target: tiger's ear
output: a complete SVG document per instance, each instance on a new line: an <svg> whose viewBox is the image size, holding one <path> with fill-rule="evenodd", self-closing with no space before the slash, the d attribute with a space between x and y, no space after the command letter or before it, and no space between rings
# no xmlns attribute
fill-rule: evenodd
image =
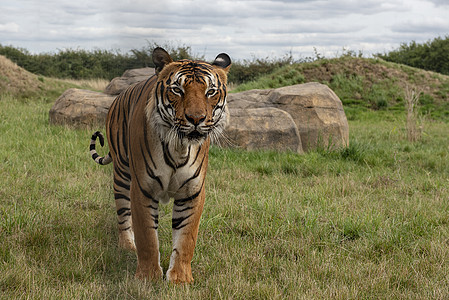
<svg viewBox="0 0 449 300"><path fill-rule="evenodd" d="M212 64L213 66L217 66L221 68L226 72L228 72L231 66L231 60L229 56L225 53L222 53L218 55L217 56Z"/></svg>
<svg viewBox="0 0 449 300"><path fill-rule="evenodd" d="M156 67L155 68L156 74L160 74L159 73L164 67L166 65L174 61L172 59L170 56L163 48L159 47L158 47L153 50L152 58L154 63Z"/></svg>

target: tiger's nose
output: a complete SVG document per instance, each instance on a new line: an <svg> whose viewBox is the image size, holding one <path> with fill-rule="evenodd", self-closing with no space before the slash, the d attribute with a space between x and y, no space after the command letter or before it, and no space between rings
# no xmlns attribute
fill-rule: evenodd
<svg viewBox="0 0 449 300"><path fill-rule="evenodd" d="M187 121L196 126L198 125L206 119L206 115L204 114L187 114L186 112L185 116Z"/></svg>

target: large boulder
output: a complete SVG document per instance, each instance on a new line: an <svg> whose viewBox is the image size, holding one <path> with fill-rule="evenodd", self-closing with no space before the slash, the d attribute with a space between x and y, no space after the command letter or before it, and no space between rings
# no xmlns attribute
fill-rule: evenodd
<svg viewBox="0 0 449 300"><path fill-rule="evenodd" d="M133 69L125 71L121 77L117 77L112 80L105 89L105 93L109 95L118 95L129 86L133 84L147 79L156 73L155 72L154 68L140 68L138 69Z"/></svg>
<svg viewBox="0 0 449 300"><path fill-rule="evenodd" d="M320 147L325 147L330 148L334 147L347 146L349 139L349 129L348 124L341 101L335 93L327 86L319 83L307 83L297 85L268 90L253 90L240 93L229 94L228 100L230 108L251 108L274 107L282 110L290 114L297 126L302 144L302 149L306 151Z"/></svg>
<svg viewBox="0 0 449 300"><path fill-rule="evenodd" d="M72 88L65 91L56 101L49 113L50 123L62 125L87 126L91 125L104 124L110 106L115 98L116 97L97 92L86 90Z"/></svg>
<svg viewBox="0 0 449 300"><path fill-rule="evenodd" d="M276 108L256 108L240 109L230 109L230 123L226 129L225 134L231 146L251 150L258 149L286 151L287 150L302 153L302 147L300 137L297 126L290 115L286 112Z"/></svg>
<svg viewBox="0 0 449 300"><path fill-rule="evenodd" d="M317 83L308 83L299 85L267 90L254 90L237 93L228 94L228 100L230 112L230 126L224 131L230 145L250 150L257 149L290 150L299 153L321 147L333 148L348 145L349 134L348 125L341 102L332 90L325 85ZM69 89L60 96L50 111L50 122L54 124L69 124L77 126L90 125L104 125L109 108L115 97L101 93L76 89ZM135 69L128 72L135 79L139 77ZM149 76L144 75L144 80Z"/></svg>

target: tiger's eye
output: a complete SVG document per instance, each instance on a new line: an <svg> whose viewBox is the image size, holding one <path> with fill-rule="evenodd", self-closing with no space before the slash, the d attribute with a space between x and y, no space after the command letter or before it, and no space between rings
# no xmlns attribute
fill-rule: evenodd
<svg viewBox="0 0 449 300"><path fill-rule="evenodd" d="M209 89L206 94L207 97L209 97L213 96L216 92L216 90L214 89Z"/></svg>
<svg viewBox="0 0 449 300"><path fill-rule="evenodd" d="M183 92L180 88L176 87L172 87L172 91L176 94L177 94L181 95Z"/></svg>

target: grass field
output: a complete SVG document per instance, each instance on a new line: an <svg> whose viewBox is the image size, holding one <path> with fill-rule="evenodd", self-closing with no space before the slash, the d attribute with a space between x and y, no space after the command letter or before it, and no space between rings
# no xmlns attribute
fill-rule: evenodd
<svg viewBox="0 0 449 300"><path fill-rule="evenodd" d="M112 166L97 166L88 155L89 138L93 130L80 130L48 125L48 112L54 99L42 97L30 100L1 95L0 103L0 298L5 299L346 299L447 299L449 295L449 163L448 123L426 120L422 140L413 144L406 140L405 113L396 111L350 111L350 144L349 148L333 151L322 149L302 155L292 153L252 152L211 148L207 182L207 197L192 267L195 283L189 286L174 286L164 282L143 282L133 279L136 263L135 254L118 249L115 213L112 189ZM171 208L162 206L159 223L162 266L167 270L171 248Z"/></svg>

